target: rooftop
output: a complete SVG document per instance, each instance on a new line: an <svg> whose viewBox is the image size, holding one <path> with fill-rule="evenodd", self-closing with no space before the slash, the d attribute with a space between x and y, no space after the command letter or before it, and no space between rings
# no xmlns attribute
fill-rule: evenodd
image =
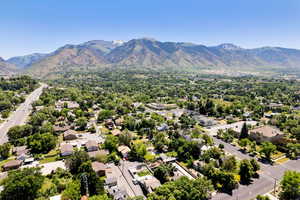
<svg viewBox="0 0 300 200"><path fill-rule="evenodd" d="M258 133L266 137L273 137L278 135L282 135L285 134L278 129L274 127L267 125L265 126L260 127L250 130L250 133Z"/></svg>

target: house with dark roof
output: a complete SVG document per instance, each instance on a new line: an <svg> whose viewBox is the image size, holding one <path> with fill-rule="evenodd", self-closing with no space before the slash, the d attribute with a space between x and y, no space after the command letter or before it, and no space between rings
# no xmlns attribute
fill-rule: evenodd
<svg viewBox="0 0 300 200"><path fill-rule="evenodd" d="M95 161L96 162L92 162L92 168L98 176L105 176L107 167L104 163L99 162Z"/></svg>
<svg viewBox="0 0 300 200"><path fill-rule="evenodd" d="M77 135L76 134L77 132L73 130L68 130L64 132L63 136L64 140L72 140L77 139Z"/></svg>
<svg viewBox="0 0 300 200"><path fill-rule="evenodd" d="M93 140L89 140L85 145L86 148L88 152L98 151L99 149L98 143L97 142Z"/></svg>
<svg viewBox="0 0 300 200"><path fill-rule="evenodd" d="M60 152L61 156L68 156L73 154L73 146L70 144L62 144L60 148L61 154Z"/></svg>

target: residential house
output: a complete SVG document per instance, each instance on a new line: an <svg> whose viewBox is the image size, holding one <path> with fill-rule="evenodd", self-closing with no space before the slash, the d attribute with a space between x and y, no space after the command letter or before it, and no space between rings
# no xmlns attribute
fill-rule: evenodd
<svg viewBox="0 0 300 200"><path fill-rule="evenodd" d="M169 127L168 126L166 123L165 123L161 124L161 125L156 127L157 130L160 131L164 131L168 130Z"/></svg>
<svg viewBox="0 0 300 200"><path fill-rule="evenodd" d="M14 169L18 169L22 164L22 161L20 160L13 160L9 161L3 165L3 170L6 171Z"/></svg>
<svg viewBox="0 0 300 200"><path fill-rule="evenodd" d="M64 132L70 129L70 126L54 126L53 128L55 132L60 133Z"/></svg>
<svg viewBox="0 0 300 200"><path fill-rule="evenodd" d="M116 186L117 184L118 177L111 175L109 177L108 175L106 179L105 180L105 185L109 187Z"/></svg>
<svg viewBox="0 0 300 200"><path fill-rule="evenodd" d="M99 150L99 147L97 142L93 140L89 140L85 145L86 148L88 152L96 151Z"/></svg>
<svg viewBox="0 0 300 200"><path fill-rule="evenodd" d="M105 176L107 167L106 166L104 163L99 162L95 161L96 162L92 162L92 168L98 176Z"/></svg>
<svg viewBox="0 0 300 200"><path fill-rule="evenodd" d="M160 154L159 158L165 163L167 163L176 161L176 158L174 157L170 157L165 154L161 153L163 154Z"/></svg>
<svg viewBox="0 0 300 200"><path fill-rule="evenodd" d="M73 146L70 144L63 144L63 146L62 144L60 148L61 154L61 156L68 156L73 154Z"/></svg>
<svg viewBox="0 0 300 200"><path fill-rule="evenodd" d="M129 147L124 145L122 145L118 147L118 151L122 154L123 158L127 158L130 151L131 151Z"/></svg>
<svg viewBox="0 0 300 200"><path fill-rule="evenodd" d="M109 130L113 130L115 127L115 125L112 119L109 119L105 120L105 125Z"/></svg>
<svg viewBox="0 0 300 200"><path fill-rule="evenodd" d="M111 131L111 134L115 136L119 136L122 132L118 129L115 129Z"/></svg>
<svg viewBox="0 0 300 200"><path fill-rule="evenodd" d="M196 160L194 161L193 162L193 168L198 171L201 171L205 165L206 163L204 161Z"/></svg>
<svg viewBox="0 0 300 200"><path fill-rule="evenodd" d="M250 135L249 133L250 138L251 138L257 141L258 142L267 142L265 141L274 142L279 142L284 138L285 134L278 129L274 127L267 125L253 129L249 131Z"/></svg>
<svg viewBox="0 0 300 200"><path fill-rule="evenodd" d="M124 119L123 118L119 118L115 120L115 125L118 126L122 126L124 122Z"/></svg>
<svg viewBox="0 0 300 200"><path fill-rule="evenodd" d="M18 147L14 147L13 150L13 154L15 154L17 156L24 155L22 154L27 154L29 151L29 149L27 149L27 146L16 146Z"/></svg>
<svg viewBox="0 0 300 200"><path fill-rule="evenodd" d="M126 190L123 188L118 187L120 186L112 186L114 187L110 187L108 190L108 192L112 197L113 195L113 199L116 200L124 200L128 199L128 195Z"/></svg>
<svg viewBox="0 0 300 200"><path fill-rule="evenodd" d="M160 186L161 185L160 181L153 176L149 175L147 176L140 182L142 187L149 193L153 192L155 189L156 188Z"/></svg>
<svg viewBox="0 0 300 200"><path fill-rule="evenodd" d="M73 130L68 130L64 132L63 136L64 140L72 140L77 139L77 135L76 134L77 132Z"/></svg>

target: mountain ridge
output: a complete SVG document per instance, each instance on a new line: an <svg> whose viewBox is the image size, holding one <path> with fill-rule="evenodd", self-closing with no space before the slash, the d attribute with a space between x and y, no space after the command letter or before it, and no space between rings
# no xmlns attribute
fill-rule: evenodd
<svg viewBox="0 0 300 200"><path fill-rule="evenodd" d="M172 68L176 68L184 70L188 68L211 68L214 70L231 70L233 69L249 71L254 70L267 70L273 68L278 68L283 71L293 69L300 70L300 50L280 47L265 47L248 49L229 43L225 43L215 46L207 46L198 44L183 42L163 42L150 38L139 38L130 40L126 42L121 41L119 42L99 40L93 40L76 45L69 44L59 48L53 52L39 57L38 59L32 59L30 64L24 65L25 73L40 77L45 77L50 73L57 73L71 71L94 70L101 69L105 67L116 67L120 66L129 67L135 66L141 68L145 67L157 69ZM18 60L25 60L23 57Z"/></svg>

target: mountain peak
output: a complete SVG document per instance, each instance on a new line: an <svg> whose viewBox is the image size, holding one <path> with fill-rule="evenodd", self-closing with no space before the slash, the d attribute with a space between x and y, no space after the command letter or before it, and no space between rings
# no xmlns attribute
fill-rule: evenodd
<svg viewBox="0 0 300 200"><path fill-rule="evenodd" d="M217 46L217 47L227 50L238 50L242 49L242 48L238 46L231 43L224 43Z"/></svg>

